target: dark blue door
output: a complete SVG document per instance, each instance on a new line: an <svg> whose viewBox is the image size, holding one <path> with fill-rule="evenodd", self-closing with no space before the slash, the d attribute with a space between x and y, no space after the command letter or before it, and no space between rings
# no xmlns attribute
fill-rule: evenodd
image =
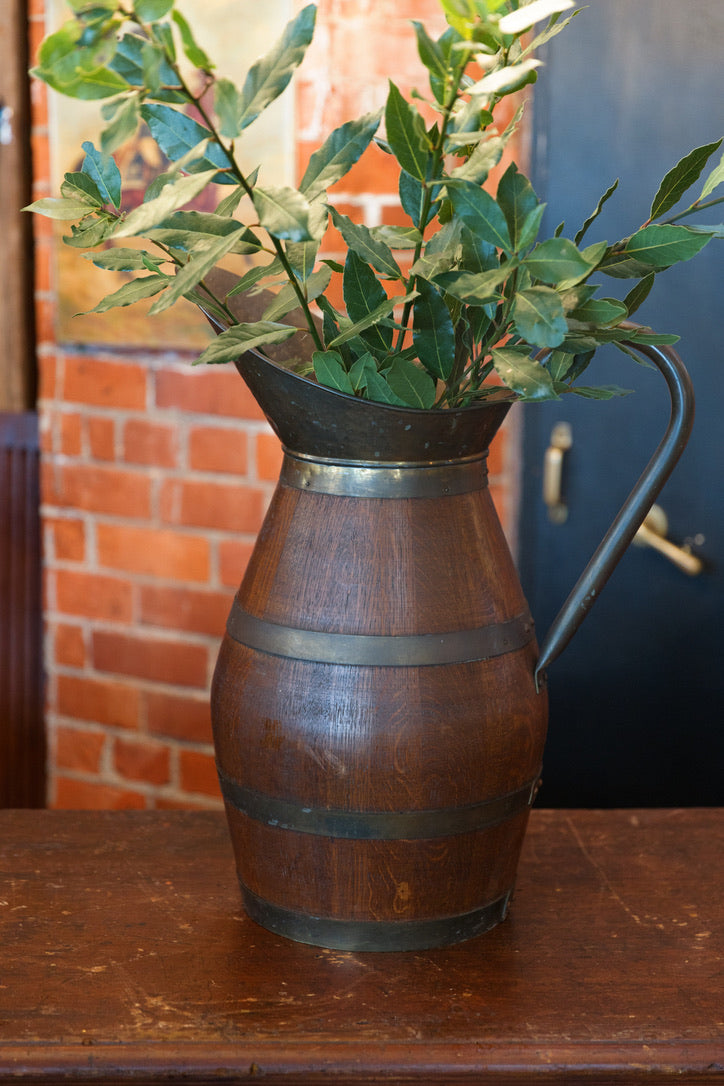
<svg viewBox="0 0 724 1086"><path fill-rule="evenodd" d="M654 550L631 547L572 643L549 671L551 714L540 804L555 806L707 805L724 803L724 266L724 241L714 241L694 262L665 273L636 319L682 338L677 347L692 375L698 403L692 441L658 501L668 516L670 537L677 543L689 542L706 563L704 573L690 577ZM611 182L620 176L621 184L586 240L623 237L644 223L659 180L691 148L724 136L724 4L717 0L681 4L675 0L594 0L552 44L536 88L533 180L539 195L548 203L545 226L550 233L564 219L571 238ZM575 397L524 408L524 492L520 550L521 576L541 637L661 438L668 418L668 396L661 375L614 352L594 362L597 383L615 383L637 391L626 399L594 403ZM566 457L567 520L551 522L541 499L543 457L554 425L561 420L570 423L573 444ZM622 297L633 283L602 278L609 296ZM705 222L724 222L724 205L713 210Z"/></svg>

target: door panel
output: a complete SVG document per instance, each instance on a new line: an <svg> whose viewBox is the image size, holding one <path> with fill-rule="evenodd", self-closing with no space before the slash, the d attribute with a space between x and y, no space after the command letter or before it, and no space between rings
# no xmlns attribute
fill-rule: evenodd
<svg viewBox="0 0 724 1086"><path fill-rule="evenodd" d="M724 495L721 479L724 449L721 298L724 285L724 243L715 241L693 263L664 273L636 318L658 330L680 333L678 348L692 376L697 398L697 413L692 441L659 500L669 517L669 535L680 543L693 536L708 567L699 577L689 577L656 552L631 546L576 637L549 672L551 715L540 802L552 806L596 806L721 804L724 799ZM724 103L720 78L724 28L724 6L717 0L682 6L674 0L595 0L552 44L536 91L533 183L548 206L543 229L550 233L564 218L571 237L616 176L622 183L586 239L591 242L632 232L646 220L652 196L667 169L693 147L724 135ZM596 358L589 383L614 383L637 390L627 398L601 404L567 396L557 403L525 407L525 461L520 563L523 582L541 638L663 434L669 416L668 395L661 376L614 351ZM562 419L570 422L574 442L567 456L565 477L569 514L563 525L549 521L541 497L543 456L554 424ZM621 297L634 283L602 278L603 294ZM716 207L706 221L723 221Z"/></svg>

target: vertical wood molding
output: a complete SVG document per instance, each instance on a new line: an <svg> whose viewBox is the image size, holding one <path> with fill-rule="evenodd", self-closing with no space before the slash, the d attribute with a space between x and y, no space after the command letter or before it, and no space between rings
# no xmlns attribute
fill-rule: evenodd
<svg viewBox="0 0 724 1086"><path fill-rule="evenodd" d="M31 200L31 164L29 130L29 98L26 0L4 0L0 6L0 107L10 111L3 130L13 133L10 142L0 142L0 345L0 411L22 411L34 408L35 388L34 342L32 312L32 247L30 215L19 210Z"/></svg>

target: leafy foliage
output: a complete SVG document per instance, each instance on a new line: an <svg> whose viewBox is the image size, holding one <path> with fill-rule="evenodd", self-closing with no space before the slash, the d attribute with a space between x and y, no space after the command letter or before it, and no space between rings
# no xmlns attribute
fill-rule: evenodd
<svg viewBox="0 0 724 1086"><path fill-rule="evenodd" d="M391 81L385 109L342 124L312 156L298 188L280 187L242 170L238 150L245 131L288 86L312 39L317 8L310 3L287 25L278 41L253 65L240 86L220 77L173 0L72 0L73 18L42 42L34 75L74 99L103 99L100 149L87 142L81 171L66 174L59 197L36 201L29 209L73 224L66 243L99 252L86 254L99 266L134 276L96 306L96 312L154 297L151 314L184 299L203 306L224 329L197 361L225 363L251 347L261 350L294 336L302 323L316 347L305 371L321 383L350 395L426 409L469 404L502 383L524 400L545 400L570 392L606 400L621 390L578 384L599 344L675 341L625 327L663 270L696 255L724 227L692 227L681 221L724 200L710 195L724 182L724 156L704 178L699 197L669 216L703 173L722 140L694 149L668 171L651 203L650 219L624 239L581 247L584 237L619 184L614 182L571 240L560 227L553 238L538 239L544 209L528 179L512 163L493 194L485 184L518 120L501 132L495 120L499 100L538 79L535 52L577 14L572 0L440 0L449 27L437 40L413 21L420 60L429 78L428 100L416 93L409 102ZM338 212L327 192L350 170L375 140L400 166L399 195L408 226L370 228ZM112 155L143 123L171 165L150 187L141 206L124 212L121 176ZM254 254L258 261L227 296L215 296L206 278L217 263L233 253ZM261 319L242 323L232 313L231 296L264 288L275 292ZM344 266L318 257L328 227L338 230L348 250ZM212 213L192 211L187 206L211 184L232 188ZM597 296L596 276L636 281L622 300ZM334 308L327 293L341 275L345 313ZM149 248L126 248L116 242L141 237Z"/></svg>

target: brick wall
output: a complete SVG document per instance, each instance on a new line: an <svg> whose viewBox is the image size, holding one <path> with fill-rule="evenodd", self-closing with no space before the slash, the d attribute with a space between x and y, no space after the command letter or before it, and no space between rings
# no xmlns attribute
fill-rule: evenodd
<svg viewBox="0 0 724 1086"><path fill-rule="evenodd" d="M50 228L36 216L36 295L43 469L49 805L57 807L202 807L219 805L210 734L208 687L231 598L242 575L271 494L281 457L278 444L236 372L230 369L192 370L185 356L167 352L82 349L56 342L56 302ZM320 0L317 36L296 83L298 169L333 126L383 103L390 75L404 88L422 82L409 18L441 24L436 0ZM334 200L344 211L369 225L397 221L396 179L387 156L374 151L338 187ZM490 461L493 494L510 537L515 532L517 437L514 421L500 437ZM45 88L33 85L35 198L49 193L49 126ZM31 35L33 53L44 31L42 0L32 0Z"/></svg>

